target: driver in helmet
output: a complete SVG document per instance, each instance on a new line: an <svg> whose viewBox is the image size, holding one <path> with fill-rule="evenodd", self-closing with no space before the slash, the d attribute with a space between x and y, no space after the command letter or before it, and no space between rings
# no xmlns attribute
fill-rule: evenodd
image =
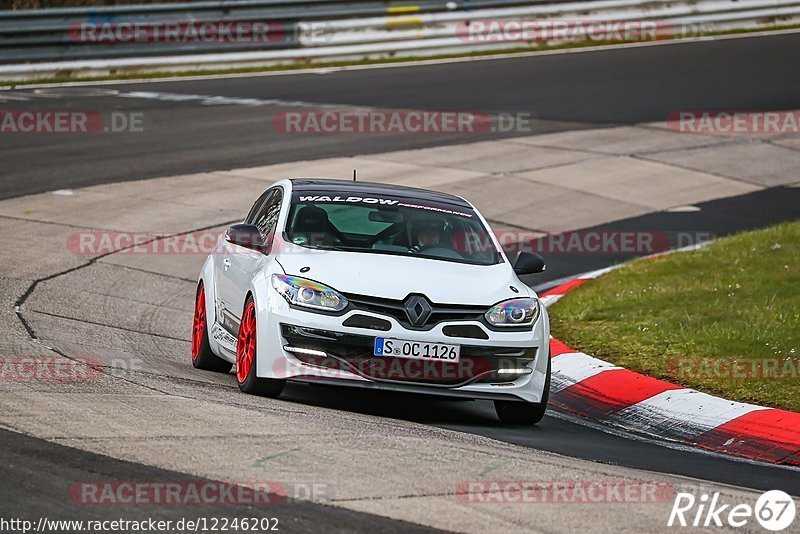
<svg viewBox="0 0 800 534"><path fill-rule="evenodd" d="M445 221L431 218L414 221L411 229L413 250L420 250L426 248L440 246L441 236L445 229Z"/></svg>

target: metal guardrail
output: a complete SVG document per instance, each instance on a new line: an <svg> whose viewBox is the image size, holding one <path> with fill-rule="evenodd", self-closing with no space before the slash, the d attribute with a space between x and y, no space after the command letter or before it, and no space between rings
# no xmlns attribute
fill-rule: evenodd
<svg viewBox="0 0 800 534"><path fill-rule="evenodd" d="M410 4L388 2L381 0L314 0L302 2L295 0L225 0L212 2L108 6L85 8L65 8L0 12L0 63L35 61L71 60L79 59L169 55L202 52L230 52L268 48L297 48L302 46L297 37L299 21L341 20L356 17L372 17L413 13L432 13L451 10L480 9L529 4L533 2L505 0L418 0ZM280 35L275 41L250 43L238 42L187 44L148 42L102 43L85 43L80 38L81 24L116 25L127 23L143 26L162 27L169 24L198 25L205 23L240 23L253 21L269 23Z"/></svg>
<svg viewBox="0 0 800 534"><path fill-rule="evenodd" d="M120 69L183 70L224 66L278 63L326 58L358 59L403 55L420 55L535 46L534 40L473 40L470 25L482 20L499 21L657 21L662 29L668 27L672 36L690 36L709 31L773 26L800 23L800 0L537 0L522 2L507 0L410 0L406 2L379 0L226 0L175 4L128 5L0 12L0 77L62 71L108 72ZM208 39L169 39L165 32L172 27L180 36L185 31L209 30ZM135 39L118 39L116 32L133 28L143 33ZM225 28L251 29L251 40L246 30L230 40ZM111 32L102 39L104 29Z"/></svg>

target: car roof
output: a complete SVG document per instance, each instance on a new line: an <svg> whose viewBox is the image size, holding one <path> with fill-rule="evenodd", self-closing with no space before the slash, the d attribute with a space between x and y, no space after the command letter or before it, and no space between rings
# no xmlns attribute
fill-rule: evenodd
<svg viewBox="0 0 800 534"><path fill-rule="evenodd" d="M471 204L462 198L451 194L398 185L379 183L329 179L305 179L290 179L293 191L308 191L321 192L328 191L336 193L382 195L407 197L419 200L425 200L456 205L461 207L472 208Z"/></svg>

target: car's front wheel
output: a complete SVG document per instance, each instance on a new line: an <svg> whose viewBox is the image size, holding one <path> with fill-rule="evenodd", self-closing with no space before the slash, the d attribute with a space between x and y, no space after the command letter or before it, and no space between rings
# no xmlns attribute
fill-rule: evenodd
<svg viewBox="0 0 800 534"><path fill-rule="evenodd" d="M245 304L237 340L236 355L237 368L236 372L237 382L241 391L249 394L272 397L277 397L282 391L285 385L285 380L265 378L258 378L257 373L257 360L256 356L257 338L257 317L254 299L250 295Z"/></svg>
<svg viewBox="0 0 800 534"><path fill-rule="evenodd" d="M192 337L192 363L194 367L199 369L224 373L228 373L232 367L231 363L216 356L210 348L206 312L205 288L202 280L198 286L196 297L196 302L193 322Z"/></svg>
<svg viewBox="0 0 800 534"><path fill-rule="evenodd" d="M547 374L542 396L541 402L535 403L520 401L504 401L498 400L494 401L495 409L498 416L502 423L506 424L529 425L534 425L540 422L543 418L545 414L549 397L551 368L550 361L548 361Z"/></svg>

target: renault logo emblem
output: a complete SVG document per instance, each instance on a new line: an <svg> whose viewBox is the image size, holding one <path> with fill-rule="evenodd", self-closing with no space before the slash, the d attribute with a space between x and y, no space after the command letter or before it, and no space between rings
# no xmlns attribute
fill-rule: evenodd
<svg viewBox="0 0 800 534"><path fill-rule="evenodd" d="M412 295L406 299L404 306L405 312L411 325L419 327L424 325L429 318L432 312L432 307L428 301L424 297L417 295Z"/></svg>

